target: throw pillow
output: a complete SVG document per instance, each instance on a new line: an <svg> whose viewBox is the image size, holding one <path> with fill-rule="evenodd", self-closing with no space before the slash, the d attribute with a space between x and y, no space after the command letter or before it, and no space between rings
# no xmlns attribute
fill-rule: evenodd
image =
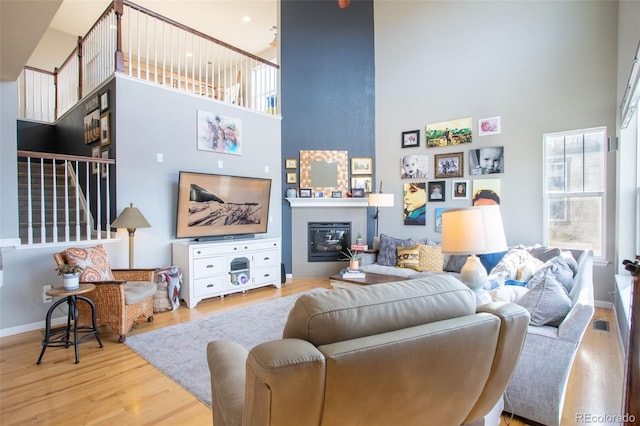
<svg viewBox="0 0 640 426"><path fill-rule="evenodd" d="M551 248L537 244L529 249L529 253L534 257L544 262L545 262L561 254L561 250L558 248Z"/></svg>
<svg viewBox="0 0 640 426"><path fill-rule="evenodd" d="M494 253L482 254L478 255L480 261L485 268L488 275L492 270L500 261L505 255L508 252L506 251L502 252L498 252Z"/></svg>
<svg viewBox="0 0 640 426"><path fill-rule="evenodd" d="M414 247L418 248L420 254L419 258L421 271L443 272L444 257L441 251L441 247L436 245L430 245L418 244Z"/></svg>
<svg viewBox="0 0 640 426"><path fill-rule="evenodd" d="M402 268L409 268L417 271L421 271L420 266L420 251L417 246L408 248L400 247L397 248L397 261L396 266Z"/></svg>
<svg viewBox="0 0 640 426"><path fill-rule="evenodd" d="M573 282L574 274L572 269L568 264L565 258L560 255L544 263L536 272L527 285L530 289L544 280L546 271L550 271L555 277L564 287L569 294L573 286Z"/></svg>
<svg viewBox="0 0 640 426"><path fill-rule="evenodd" d="M103 245L97 245L93 247L83 248L69 248L64 251L67 258L67 262L71 265L78 265L84 269L79 280L84 282L91 281L109 281L114 279Z"/></svg>
<svg viewBox="0 0 640 426"><path fill-rule="evenodd" d="M519 265L518 265L516 278L518 281L522 281L526 282L530 280L533 276L536 271L543 265L543 262L531 256L531 257Z"/></svg>
<svg viewBox="0 0 640 426"><path fill-rule="evenodd" d="M396 247L410 247L414 245L413 239L398 239L382 234L380 236L380 247L377 259L377 264L385 266L396 266Z"/></svg>
<svg viewBox="0 0 640 426"><path fill-rule="evenodd" d="M530 324L537 326L547 325L557 327L571 310L572 302L568 296L564 288L556 279L549 269L544 271L544 279L517 300L516 303L522 306L530 312Z"/></svg>
<svg viewBox="0 0 640 426"><path fill-rule="evenodd" d="M511 248L488 273L488 280L491 281L496 282L498 286L503 286L506 280L510 280L517 279L517 274L518 266L532 257L524 248L517 247L515 248Z"/></svg>
<svg viewBox="0 0 640 426"><path fill-rule="evenodd" d="M459 273L467 260L468 256L464 255L451 255L449 260L447 264L444 269L445 271L450 272L454 272Z"/></svg>
<svg viewBox="0 0 640 426"><path fill-rule="evenodd" d="M493 301L502 302L509 302L514 303L521 297L529 291L529 290L523 287L506 285L495 289L489 292L491 296Z"/></svg>

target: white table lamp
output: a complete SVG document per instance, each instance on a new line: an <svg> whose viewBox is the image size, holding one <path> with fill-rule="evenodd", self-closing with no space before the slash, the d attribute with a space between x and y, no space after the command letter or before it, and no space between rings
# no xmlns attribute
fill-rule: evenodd
<svg viewBox="0 0 640 426"><path fill-rule="evenodd" d="M129 235L129 268L134 269L134 235L137 228L147 228L151 226L139 210L131 203L129 207L125 208L116 219L112 222L111 227L116 228L126 228Z"/></svg>
<svg viewBox="0 0 640 426"><path fill-rule="evenodd" d="M487 281L487 272L476 255L506 251L507 245L499 205L488 205L446 210L442 214L442 254L469 255L460 273L460 280L475 291L481 289Z"/></svg>

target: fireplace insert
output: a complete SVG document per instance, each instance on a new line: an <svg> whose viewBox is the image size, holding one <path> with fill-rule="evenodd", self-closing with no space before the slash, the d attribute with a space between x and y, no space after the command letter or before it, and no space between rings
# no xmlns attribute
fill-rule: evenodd
<svg viewBox="0 0 640 426"><path fill-rule="evenodd" d="M345 257L341 252L346 250L350 246L351 236L351 222L308 222L308 262L333 262Z"/></svg>

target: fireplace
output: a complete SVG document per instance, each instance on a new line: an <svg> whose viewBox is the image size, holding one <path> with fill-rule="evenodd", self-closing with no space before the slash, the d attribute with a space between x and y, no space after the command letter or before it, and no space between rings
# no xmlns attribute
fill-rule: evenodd
<svg viewBox="0 0 640 426"><path fill-rule="evenodd" d="M308 234L308 262L334 262L345 256L341 252L347 249L351 240L351 222L307 222Z"/></svg>

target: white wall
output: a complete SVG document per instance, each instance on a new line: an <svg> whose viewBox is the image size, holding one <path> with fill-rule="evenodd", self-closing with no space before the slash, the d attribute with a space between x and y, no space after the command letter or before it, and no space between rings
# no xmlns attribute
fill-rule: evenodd
<svg viewBox="0 0 640 426"><path fill-rule="evenodd" d="M376 103L376 174L384 183L384 192L393 192L399 202L380 217L380 232L400 237L427 236L438 241L441 235L434 231L434 208L470 205L470 200L427 204L427 224L425 228L402 225L402 182L400 178L400 158L410 151L429 155L431 180L433 176L433 154L464 151L466 168L469 150L487 146L505 146L505 173L501 175L501 193L505 230L509 245L542 243L542 134L605 125L610 136L616 134L616 70L617 2L531 1L506 2L502 1L410 2L375 1ZM474 140L467 146L425 149L424 133L426 124L465 117L473 117ZM614 252L615 153L608 156L608 187L607 259L612 261ZM613 267L609 265L595 267L596 299L609 301L608 292L613 288ZM477 119L501 115L502 131L499 135L477 137ZM401 131L421 129L421 148L401 149L399 141ZM466 169L464 179L471 179ZM448 178L447 196L451 191Z"/></svg>

